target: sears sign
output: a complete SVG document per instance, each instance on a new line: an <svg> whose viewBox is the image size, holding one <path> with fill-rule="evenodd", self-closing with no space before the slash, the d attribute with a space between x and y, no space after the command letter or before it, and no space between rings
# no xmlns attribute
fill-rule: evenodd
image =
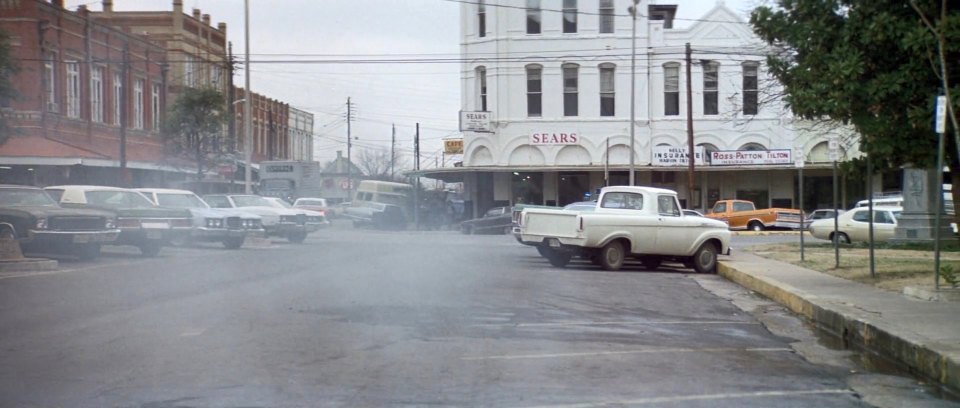
<svg viewBox="0 0 960 408"><path fill-rule="evenodd" d="M580 136L577 132L562 132L550 133L545 132L541 133L534 133L530 135L530 145L575 145L579 144Z"/></svg>

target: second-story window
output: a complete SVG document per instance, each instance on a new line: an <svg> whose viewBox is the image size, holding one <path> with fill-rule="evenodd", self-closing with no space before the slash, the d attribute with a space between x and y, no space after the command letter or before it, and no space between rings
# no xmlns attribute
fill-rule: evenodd
<svg viewBox="0 0 960 408"><path fill-rule="evenodd" d="M754 115L758 114L758 64L754 62L747 62L743 64L743 114L748 115Z"/></svg>
<svg viewBox="0 0 960 408"><path fill-rule="evenodd" d="M601 64L599 68L600 78L600 116L608 117L611 116L615 116L615 65L611 64Z"/></svg>
<svg viewBox="0 0 960 408"><path fill-rule="evenodd" d="M477 5L478 37L485 37L486 31L486 9L485 0L478 0Z"/></svg>
<svg viewBox="0 0 960 408"><path fill-rule="evenodd" d="M123 83L121 73L114 73L113 78L113 116L113 121L114 125L120 126L122 122L122 112L123 106L122 102L123 88Z"/></svg>
<svg viewBox="0 0 960 408"><path fill-rule="evenodd" d="M53 53L47 52L44 57L44 93L46 97L46 111L51 112L59 112L56 95L56 55Z"/></svg>
<svg viewBox="0 0 960 408"><path fill-rule="evenodd" d="M704 115L718 115L718 78L719 64L714 61L704 63L703 94L703 103Z"/></svg>
<svg viewBox="0 0 960 408"><path fill-rule="evenodd" d="M77 118L80 116L80 73L79 62L75 61L67 61L65 65L66 67L66 113L68 117Z"/></svg>
<svg viewBox="0 0 960 408"><path fill-rule="evenodd" d="M196 86L196 64L195 57L191 55L187 54L184 59L184 71L183 76L184 85L188 87L192 87Z"/></svg>
<svg viewBox="0 0 960 408"><path fill-rule="evenodd" d="M487 111L487 85L486 72L485 67L478 67L476 71L478 102L477 106L480 111Z"/></svg>
<svg viewBox="0 0 960 408"><path fill-rule="evenodd" d="M669 63L664 65L664 116L674 116L679 115L679 73L680 65L677 63Z"/></svg>
<svg viewBox="0 0 960 408"><path fill-rule="evenodd" d="M577 0L563 0L563 9L562 13L563 17L563 33L577 33L577 22L578 18Z"/></svg>
<svg viewBox="0 0 960 408"><path fill-rule="evenodd" d="M153 83L152 87L151 108L152 129L159 131L161 126L161 98L160 94L161 88L160 84Z"/></svg>
<svg viewBox="0 0 960 408"><path fill-rule="evenodd" d="M526 67L527 77L527 111L528 117L542 117L542 67L538 65L532 65Z"/></svg>
<svg viewBox="0 0 960 408"><path fill-rule="evenodd" d="M614 6L614 0L600 0L598 12L599 16L599 32L602 34L614 32L615 11Z"/></svg>
<svg viewBox="0 0 960 408"><path fill-rule="evenodd" d="M563 94L564 116L578 116L578 76L579 66L575 64L564 64L562 68L563 82Z"/></svg>
<svg viewBox="0 0 960 408"><path fill-rule="evenodd" d="M103 95L103 78L104 68L100 66L96 66L91 69L90 89L91 121L98 123L103 123L104 119L103 114L104 110Z"/></svg>
<svg viewBox="0 0 960 408"><path fill-rule="evenodd" d="M541 28L542 14L540 6L540 0L526 0L526 34L541 34Z"/></svg>
<svg viewBox="0 0 960 408"><path fill-rule="evenodd" d="M144 129L144 93L145 79L136 79L134 86L134 115L133 128L138 129Z"/></svg>

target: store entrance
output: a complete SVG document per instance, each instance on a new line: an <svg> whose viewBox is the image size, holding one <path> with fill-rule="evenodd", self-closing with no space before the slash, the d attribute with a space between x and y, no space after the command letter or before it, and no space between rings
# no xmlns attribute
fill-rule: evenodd
<svg viewBox="0 0 960 408"><path fill-rule="evenodd" d="M589 177L588 173L580 172L563 172L559 174L558 186L559 198L558 205L563 206L571 203L585 200L585 196L590 193Z"/></svg>

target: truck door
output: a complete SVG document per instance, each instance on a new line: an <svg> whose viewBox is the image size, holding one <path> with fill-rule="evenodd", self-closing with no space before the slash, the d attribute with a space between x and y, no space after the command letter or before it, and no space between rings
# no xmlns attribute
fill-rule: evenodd
<svg viewBox="0 0 960 408"><path fill-rule="evenodd" d="M695 237L691 236L694 230L687 219L682 216L680 208L675 195L657 195L658 224L656 230L656 242L657 254L678 254L685 253L691 242Z"/></svg>
<svg viewBox="0 0 960 408"><path fill-rule="evenodd" d="M591 230L590 234L599 237L606 237L621 233L625 233L633 237L631 253L653 253L656 249L656 232L657 219L651 216L652 211L646 209L657 204L645 201L654 201L653 197L637 193L625 192L610 192L602 195L599 208L595 213L602 214L611 214L624 215L625 217L606 218L602 216L592 217L590 225Z"/></svg>

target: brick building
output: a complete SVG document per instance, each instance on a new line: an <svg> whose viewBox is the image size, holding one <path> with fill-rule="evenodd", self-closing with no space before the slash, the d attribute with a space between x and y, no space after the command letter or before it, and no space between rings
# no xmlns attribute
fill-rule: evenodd
<svg viewBox="0 0 960 408"><path fill-rule="evenodd" d="M251 104L252 116L252 134L253 148L252 161L255 163L272 160L287 160L291 159L289 136L288 130L290 110L289 105L280 101L252 92ZM237 143L238 151L243 151L244 119L244 103L237 103L235 109L236 133L238 137ZM238 101L246 98L246 91L242 88L234 88L233 93Z"/></svg>
<svg viewBox="0 0 960 408"><path fill-rule="evenodd" d="M189 164L165 156L160 130L167 103L166 50L145 38L97 22L82 5L75 13L63 8L63 1L16 0L0 2L0 26L11 36L12 54L20 62L21 71L12 79L20 97L5 103L15 133L0 148L0 177L3 181L44 185L64 183L86 183L128 185L154 185L183 178L189 171Z"/></svg>

